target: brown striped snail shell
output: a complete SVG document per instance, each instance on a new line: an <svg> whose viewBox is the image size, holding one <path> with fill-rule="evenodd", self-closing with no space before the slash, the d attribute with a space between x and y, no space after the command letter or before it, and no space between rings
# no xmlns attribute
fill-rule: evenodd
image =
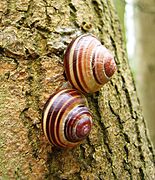
<svg viewBox="0 0 155 180"><path fill-rule="evenodd" d="M78 37L71 42L68 47L65 53L64 58L64 65L65 71L67 78L73 87L81 91L86 93L90 93L98 91L105 83L109 81L111 77L114 73L116 69L116 64L113 56L109 50L101 44L101 42L94 36L89 34L85 34Z"/></svg>
<svg viewBox="0 0 155 180"><path fill-rule="evenodd" d="M87 101L86 99L81 93L74 89L62 89L57 92L50 97L46 103L44 107L42 121L42 125L43 131L46 137L49 141L51 143L55 146L62 148L68 148L73 147L79 144L84 139L89 135L92 125L92 116L87 106Z"/></svg>

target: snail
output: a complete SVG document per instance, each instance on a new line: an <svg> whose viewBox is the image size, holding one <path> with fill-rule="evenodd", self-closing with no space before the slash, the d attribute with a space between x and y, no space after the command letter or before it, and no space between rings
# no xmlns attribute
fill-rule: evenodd
<svg viewBox="0 0 155 180"><path fill-rule="evenodd" d="M98 91L103 85L109 81L111 77L114 73L116 69L116 64L113 56L109 50L101 44L101 42L94 36L90 34L86 34L80 36L73 40L71 42L68 46L64 56L64 67L66 75L68 80L74 88L75 88L82 92L88 93L92 93Z"/></svg>
<svg viewBox="0 0 155 180"><path fill-rule="evenodd" d="M83 139L84 139L89 135L92 125L92 116L87 106L87 101L85 97L78 91L74 89L62 89L50 96L45 105L43 110L42 123L42 128L46 138L48 139L51 144L60 148L71 148L81 143Z"/></svg>

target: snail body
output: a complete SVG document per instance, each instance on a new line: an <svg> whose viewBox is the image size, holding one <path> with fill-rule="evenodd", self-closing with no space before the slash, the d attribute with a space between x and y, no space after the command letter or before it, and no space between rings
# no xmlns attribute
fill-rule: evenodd
<svg viewBox="0 0 155 180"><path fill-rule="evenodd" d="M111 77L114 73L116 69L116 65L113 56L107 48L103 46L97 38L92 35L88 34L84 35L82 35L73 40L69 45L65 53L64 58L64 67L67 78L73 87L77 89L82 92L89 93L95 92L99 90L103 85L109 81Z"/></svg>
<svg viewBox="0 0 155 180"><path fill-rule="evenodd" d="M74 89L62 89L57 92L50 97L46 103L44 107L42 121L42 125L43 131L46 137L49 141L51 143L55 146L62 148L70 148L75 146L79 144L84 139L89 135L92 125L92 116L87 106L87 102L86 99L81 93Z"/></svg>

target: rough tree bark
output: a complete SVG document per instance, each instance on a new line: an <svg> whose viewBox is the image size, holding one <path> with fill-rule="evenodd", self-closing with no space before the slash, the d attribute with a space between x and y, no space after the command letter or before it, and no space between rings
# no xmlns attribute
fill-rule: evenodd
<svg viewBox="0 0 155 180"><path fill-rule="evenodd" d="M0 171L1 179L97 179L154 179L154 153L147 134L145 124L139 104L134 84L127 61L118 19L110 1L96 0L81 0L77 1L65 0L10 0L12 1L2 0L0 8L1 21L0 48L0 124ZM41 116L43 106L49 95L54 92L60 87L65 80L63 73L63 54L66 46L72 38L81 33L91 32L100 38L102 43L114 53L118 69L112 80L106 85L98 93L88 96L89 105L94 117L94 125L90 136L85 140L83 144L71 150L58 150L50 146L45 139L41 129Z"/></svg>
<svg viewBox="0 0 155 180"><path fill-rule="evenodd" d="M137 62L138 68L137 77L138 91L141 102L143 108L144 116L146 120L149 130L151 139L155 147L155 100L154 96L155 88L155 59L154 61L155 53L155 49L154 51L155 43L155 38L154 34L155 26L154 20L155 22L155 1L151 0L147 1L148 0L140 0L142 1L135 0L135 23L136 45L135 58Z"/></svg>

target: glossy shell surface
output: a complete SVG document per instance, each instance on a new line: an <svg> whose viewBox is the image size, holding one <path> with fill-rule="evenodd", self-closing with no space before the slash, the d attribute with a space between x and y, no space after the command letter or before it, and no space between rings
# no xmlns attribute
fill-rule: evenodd
<svg viewBox="0 0 155 180"><path fill-rule="evenodd" d="M43 131L46 137L49 141L51 143L55 146L62 148L70 148L75 146L79 144L84 139L89 135L92 125L92 116L87 106L87 101L86 99L81 93L74 89L63 89L54 94L49 98L44 107L42 121L42 125Z"/></svg>
<svg viewBox="0 0 155 180"><path fill-rule="evenodd" d="M73 40L69 45L65 53L64 58L64 65L65 71L67 78L73 87L81 91L86 93L90 93L98 91L103 85L109 81L111 77L114 73L116 69L116 64L113 56L109 50L101 44L99 40L94 36L89 34L85 34L87 35L82 35Z"/></svg>

